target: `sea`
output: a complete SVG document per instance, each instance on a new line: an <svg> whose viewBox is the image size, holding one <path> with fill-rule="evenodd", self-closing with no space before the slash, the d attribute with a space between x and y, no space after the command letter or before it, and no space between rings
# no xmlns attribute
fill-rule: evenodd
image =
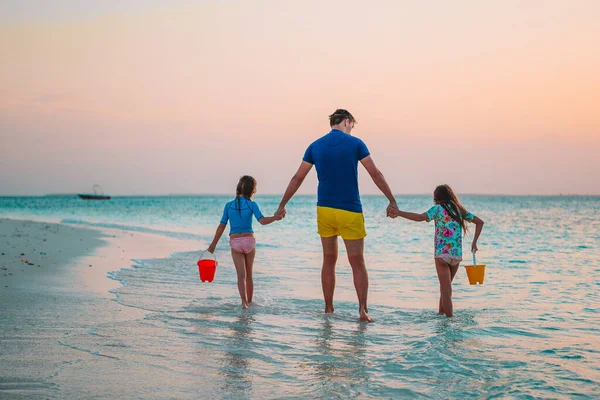
<svg viewBox="0 0 600 400"><path fill-rule="evenodd" d="M383 196L362 196L366 227L365 256L369 277L369 312L375 323L358 322L357 302L351 271L341 239L337 273L334 314L324 314L320 277L321 257L314 196L295 196L288 205L286 219L266 226L254 223L257 251L254 269L255 297L252 307L242 311L227 237L221 239L216 252L219 264L214 282L200 282L196 261L212 239L225 205L234 196L160 196L114 197L109 201L83 201L74 196L0 197L0 217L46 221L147 233L192 240L192 249L161 259L136 259L117 266L107 276L118 283L109 295L118 305L142 311L142 317L106 323L102 317L90 318L88 331L60 339L58 345L98 357L97 364L66 364L53 378L59 385L48 391L48 398L66 385L64 376L85 376L86 389L69 393L75 398L342 399L413 398L438 399L599 399L600 391L600 197L570 196L545 197L464 195L460 198L466 208L486 222L478 244L477 263L486 265L484 284L470 285L462 265L453 283L454 317L437 316L439 289L433 258L433 224L385 217L387 202ZM397 196L400 209L422 213L434 204L430 195ZM259 196L255 199L265 215L273 215L281 196ZM474 228L465 237L464 264L472 264L469 250Z"/></svg>

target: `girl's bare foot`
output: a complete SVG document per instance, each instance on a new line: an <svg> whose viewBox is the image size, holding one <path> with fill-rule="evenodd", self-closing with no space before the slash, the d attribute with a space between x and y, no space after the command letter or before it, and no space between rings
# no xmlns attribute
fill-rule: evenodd
<svg viewBox="0 0 600 400"><path fill-rule="evenodd" d="M247 303L242 303L242 309L247 309L249 306Z"/></svg>
<svg viewBox="0 0 600 400"><path fill-rule="evenodd" d="M334 309L332 305L331 307L326 307L324 312L327 313L334 313Z"/></svg>

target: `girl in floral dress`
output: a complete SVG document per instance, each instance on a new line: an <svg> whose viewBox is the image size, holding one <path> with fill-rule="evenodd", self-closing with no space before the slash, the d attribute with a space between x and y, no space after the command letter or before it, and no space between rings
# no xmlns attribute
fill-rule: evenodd
<svg viewBox="0 0 600 400"><path fill-rule="evenodd" d="M389 215L394 218L399 216L414 221L435 221L435 237L434 257L440 288L439 314L445 314L447 318L453 316L452 293L452 282L462 259L462 242L463 232L467 232L466 222L473 222L476 227L471 247L472 253L477 251L477 241L483 228L484 222L479 218L467 211L459 201L452 189L447 185L440 185L434 190L433 197L435 205L426 212L421 214L399 211L393 212Z"/></svg>

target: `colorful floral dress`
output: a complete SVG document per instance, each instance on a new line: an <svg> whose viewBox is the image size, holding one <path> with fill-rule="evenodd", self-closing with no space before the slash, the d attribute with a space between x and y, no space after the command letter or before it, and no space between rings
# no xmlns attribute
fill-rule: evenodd
<svg viewBox="0 0 600 400"><path fill-rule="evenodd" d="M460 224L452 219L451 215L439 204L431 208L426 212L427 218L427 222L434 220L436 229L434 239L435 240L434 253L434 258L442 258L447 257L458 260L462 260L462 228ZM472 222L475 216L468 211L464 217L466 221Z"/></svg>

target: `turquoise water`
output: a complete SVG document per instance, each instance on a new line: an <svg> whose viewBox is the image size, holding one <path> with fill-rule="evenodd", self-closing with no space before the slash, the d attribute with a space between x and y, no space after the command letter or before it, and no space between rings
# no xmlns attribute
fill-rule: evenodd
<svg viewBox="0 0 600 400"><path fill-rule="evenodd" d="M131 267L113 271L110 277L124 284L113 292L118 303L149 311L144 319L92 326L87 334L67 338L60 344L106 358L120 360L113 365L113 387L104 396L144 397L139 388L160 375L162 391L155 392L156 397L206 398L600 398L600 197L507 197L463 196L465 206L487 222L479 244L478 262L487 264L485 285L470 286L462 267L454 282L455 318L437 317L438 286L433 261L433 224L386 219L383 197L363 197L367 230L366 258L370 279L369 308L375 324L358 324L356 299L349 265L342 249L337 269L336 314L324 316L320 285L320 243L316 231L314 197L295 197L289 206L285 221L268 226L255 226L258 246L255 270L255 306L248 310L240 310L233 265L224 238L216 251L220 264L214 283L200 284L195 266L199 252L209 243L227 198L223 196L175 197L120 197L108 202L87 202L71 197L0 198L0 217L39 219L144 231L197 240L198 247L165 259L137 260ZM429 196L399 197L401 209L423 212L433 204ZM273 213L280 197L257 197L264 214Z"/></svg>

